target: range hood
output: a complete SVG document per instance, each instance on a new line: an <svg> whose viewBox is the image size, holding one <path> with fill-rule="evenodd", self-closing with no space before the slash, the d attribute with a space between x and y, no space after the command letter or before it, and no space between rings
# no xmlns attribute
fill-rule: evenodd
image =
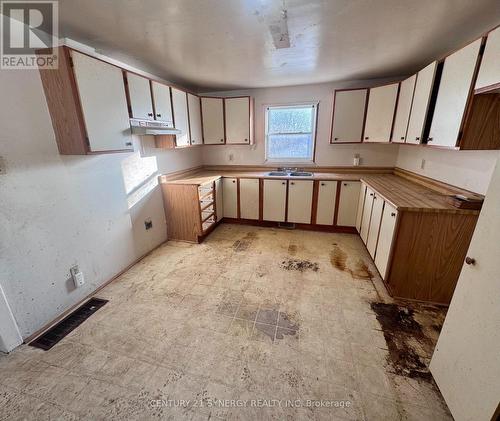
<svg viewBox="0 0 500 421"><path fill-rule="evenodd" d="M181 133L181 131L173 127L173 123L169 122L154 121L134 119L130 119L131 133L137 135L176 135Z"/></svg>

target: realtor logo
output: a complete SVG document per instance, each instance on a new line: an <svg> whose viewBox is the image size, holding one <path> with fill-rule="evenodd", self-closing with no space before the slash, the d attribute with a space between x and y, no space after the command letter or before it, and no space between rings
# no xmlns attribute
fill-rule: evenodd
<svg viewBox="0 0 500 421"><path fill-rule="evenodd" d="M6 0L1 2L1 35L0 68L5 69L22 69L57 68L58 22L58 1L22 1Z"/></svg>

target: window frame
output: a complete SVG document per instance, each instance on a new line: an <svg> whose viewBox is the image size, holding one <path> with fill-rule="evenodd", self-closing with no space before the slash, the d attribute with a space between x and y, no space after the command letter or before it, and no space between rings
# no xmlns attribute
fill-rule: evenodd
<svg viewBox="0 0 500 421"><path fill-rule="evenodd" d="M296 102L284 104L268 104L264 106L264 130L265 152L265 161L271 163L302 164L315 163L315 153L316 147L317 127L318 115L319 101L311 101L307 102ZM312 137L312 145L311 156L306 158L298 158L294 157L286 158L270 158L268 154L269 140L268 126L269 120L268 114L271 109L305 108L303 107L310 107L314 109L312 120L311 132L306 132L288 133L291 134L307 134L311 133ZM277 132L272 134L278 134Z"/></svg>

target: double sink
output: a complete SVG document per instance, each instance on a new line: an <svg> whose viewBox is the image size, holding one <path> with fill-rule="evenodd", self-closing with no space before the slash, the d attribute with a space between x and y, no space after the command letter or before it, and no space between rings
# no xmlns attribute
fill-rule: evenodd
<svg viewBox="0 0 500 421"><path fill-rule="evenodd" d="M273 176L280 177L286 176L297 177L312 177L314 173L302 171L272 171L266 174L269 176Z"/></svg>

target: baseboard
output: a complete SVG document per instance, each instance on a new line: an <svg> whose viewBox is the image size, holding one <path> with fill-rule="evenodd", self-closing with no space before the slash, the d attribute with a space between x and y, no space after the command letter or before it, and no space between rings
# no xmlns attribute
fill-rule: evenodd
<svg viewBox="0 0 500 421"><path fill-rule="evenodd" d="M342 233L357 234L356 227L334 226L307 224L295 224L295 229L315 231L321 232ZM225 217L220 221L223 223L227 223L245 225L264 227L279 228L279 222L244 219L230 218Z"/></svg>

